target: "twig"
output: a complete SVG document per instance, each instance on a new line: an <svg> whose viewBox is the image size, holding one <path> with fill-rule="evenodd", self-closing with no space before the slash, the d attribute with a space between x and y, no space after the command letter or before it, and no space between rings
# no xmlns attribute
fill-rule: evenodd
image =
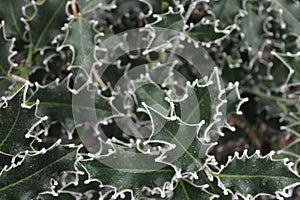
<svg viewBox="0 0 300 200"><path fill-rule="evenodd" d="M20 82L25 83L29 82L29 86L32 87L35 85L32 83L28 80L27 80L24 78L14 74L9 74L8 76L15 80Z"/></svg>
<svg viewBox="0 0 300 200"><path fill-rule="evenodd" d="M98 82L102 89L106 89L107 87L107 85L106 85L98 74L96 70L94 69L92 69L92 72L96 81Z"/></svg>
<svg viewBox="0 0 300 200"><path fill-rule="evenodd" d="M76 4L76 0L73 0L71 4L73 15L76 17L78 17L78 14Z"/></svg>

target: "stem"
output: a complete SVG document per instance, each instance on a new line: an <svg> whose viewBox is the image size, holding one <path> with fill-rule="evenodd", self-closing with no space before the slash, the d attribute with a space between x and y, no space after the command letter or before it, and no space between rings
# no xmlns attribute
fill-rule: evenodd
<svg viewBox="0 0 300 200"><path fill-rule="evenodd" d="M78 17L78 14L76 4L76 0L73 0L71 4L73 15L76 17Z"/></svg>
<svg viewBox="0 0 300 200"><path fill-rule="evenodd" d="M292 99L287 99L280 97L276 96L272 96L265 93L264 92L256 91L251 88L247 87L243 87L242 90L243 90L250 93L254 94L258 96L266 98L280 102L283 102L293 104L297 103L299 101Z"/></svg>
<svg viewBox="0 0 300 200"><path fill-rule="evenodd" d="M13 74L9 74L9 78L10 77L15 80L23 83L29 82L29 84L32 88L33 87L33 83L30 82L26 79L17 75Z"/></svg>
<svg viewBox="0 0 300 200"><path fill-rule="evenodd" d="M31 42L29 45L29 48L26 59L24 66L20 69L18 75L23 77L27 77L28 75L27 73L32 64L32 60L34 52L33 51L33 45Z"/></svg>
<svg viewBox="0 0 300 200"><path fill-rule="evenodd" d="M107 87L107 86L98 74L96 70L95 70L93 67L92 72L96 81L98 82L102 89L106 89Z"/></svg>

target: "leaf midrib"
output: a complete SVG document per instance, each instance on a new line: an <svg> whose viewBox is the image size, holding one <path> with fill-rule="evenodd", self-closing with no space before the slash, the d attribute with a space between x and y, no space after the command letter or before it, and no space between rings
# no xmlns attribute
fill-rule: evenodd
<svg viewBox="0 0 300 200"><path fill-rule="evenodd" d="M9 7L11 16L13 23L13 24L15 27L19 35L22 36L22 33L17 23L17 22L13 9L12 5L11 0L9 0Z"/></svg>
<svg viewBox="0 0 300 200"><path fill-rule="evenodd" d="M200 113L200 108L199 107L200 105L204 100L206 96L204 95L203 94L200 100L198 99L197 98L198 102L197 106L195 106L188 116L185 121L188 122L189 122L189 121L195 112L196 112L197 109L197 107Z"/></svg>
<svg viewBox="0 0 300 200"><path fill-rule="evenodd" d="M107 111L109 110L104 110L99 108L91 107L89 107L77 105L70 104L58 102L49 102L41 101L40 103L39 101L39 106L54 106L69 107L75 107L84 109L89 110L94 110ZM35 104L35 102L27 101L26 104L31 105Z"/></svg>
<svg viewBox="0 0 300 200"><path fill-rule="evenodd" d="M78 20L79 24L80 39L80 41L81 48L83 55L89 55L87 54L86 54L83 41L82 25L82 18L81 16Z"/></svg>
<svg viewBox="0 0 300 200"><path fill-rule="evenodd" d="M40 44L43 37L46 32L46 31L48 28L52 23L57 14L60 10L64 4L65 1L61 1L64 2L57 8L55 12L51 17L46 25L43 29L41 33L39 38L38 38L37 42L34 47L34 52L38 49L39 45Z"/></svg>
<svg viewBox="0 0 300 200"><path fill-rule="evenodd" d="M47 165L41 169L35 172L24 178L19 180L4 187L0 188L0 191L3 191L15 186L35 176L42 172L51 166L60 161L67 156L73 152L70 152L66 154L62 157Z"/></svg>
<svg viewBox="0 0 300 200"><path fill-rule="evenodd" d="M3 74L4 75L5 75L6 77L7 73L2 65L0 63L0 70Z"/></svg>
<svg viewBox="0 0 300 200"><path fill-rule="evenodd" d="M253 175L237 174L213 174L216 176L220 178L232 178L245 179L249 178L250 179L262 178L277 179L281 179L285 178L290 179L296 179L294 178L284 176L280 176L264 175L263 174Z"/></svg>
<svg viewBox="0 0 300 200"><path fill-rule="evenodd" d="M225 7L227 7L229 0L224 0L224 4L222 4L220 13L219 14L219 18L222 18L223 16L223 12L224 14Z"/></svg>
<svg viewBox="0 0 300 200"><path fill-rule="evenodd" d="M82 10L83 15L87 9L95 2L95 0L91 0Z"/></svg>
<svg viewBox="0 0 300 200"><path fill-rule="evenodd" d="M172 137L179 145L185 152L191 159L192 157L192 160L196 161L196 162L201 164L201 162L192 155L188 150L189 149L186 149L184 145L174 136L170 130L166 128L167 133L172 136ZM196 135L195 138L197 137Z"/></svg>
<svg viewBox="0 0 300 200"><path fill-rule="evenodd" d="M171 27L176 26L176 25L181 23L185 21L183 19L179 19L181 20L176 21L165 28L166 29L171 29Z"/></svg>
<svg viewBox="0 0 300 200"><path fill-rule="evenodd" d="M180 185L182 188L183 189L186 200L190 200L190 198L187 190L182 180L180 178L179 183L180 181Z"/></svg>
<svg viewBox="0 0 300 200"><path fill-rule="evenodd" d="M151 94L150 96L148 92L145 92L147 98L151 100L153 102L163 107L164 108L165 108L163 104L163 103L167 103L166 102L165 100L161 105L160 102L159 103L156 99L152 98ZM153 86L157 89L158 89L154 84ZM152 106L154 105L149 105Z"/></svg>
<svg viewBox="0 0 300 200"><path fill-rule="evenodd" d="M121 168L101 168L97 167L97 169L105 171L105 170L108 171L119 171L125 173L137 173L135 172L144 173L150 173L154 172L165 173L173 173L175 172L171 169L159 169L155 170L151 169L147 170L148 169L137 169Z"/></svg>

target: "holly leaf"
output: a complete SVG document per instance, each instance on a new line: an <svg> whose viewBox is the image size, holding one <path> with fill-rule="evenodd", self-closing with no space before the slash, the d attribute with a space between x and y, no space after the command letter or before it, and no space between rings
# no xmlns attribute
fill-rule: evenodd
<svg viewBox="0 0 300 200"><path fill-rule="evenodd" d="M75 164L77 152L76 148L72 148L66 147L58 146L48 151L45 153L41 153L37 155L27 155L22 162L22 164L1 173L0 192L1 197L7 199L31 199L37 197L38 193L47 191L50 192L54 186L53 183L53 179L56 179L58 175L65 171L75 171L74 162Z"/></svg>
<svg viewBox="0 0 300 200"><path fill-rule="evenodd" d="M67 18L65 11L65 7L67 0L62 0L48 1L46 0L41 3L37 3L33 2L31 6L26 7L26 9L32 9L31 7L36 9L34 14L32 18L27 19L28 23L30 27L29 31L30 39L33 45L33 52L39 49L50 45L54 38L58 35L62 33L61 28L65 22Z"/></svg>
<svg viewBox="0 0 300 200"><path fill-rule="evenodd" d="M78 6L80 13L84 14L88 13L97 9L104 9L102 8L109 9L113 8L116 6L113 4L109 4L112 2L109 0L87 0L89 1L83 0L77 0L76 3Z"/></svg>
<svg viewBox="0 0 300 200"><path fill-rule="evenodd" d="M224 185L224 189L234 194L239 194L245 198L257 197L263 194L267 194L273 196L282 194L286 194L286 189L299 185L300 177L294 172L290 169L291 165L285 160L273 160L271 156L275 153L271 153L265 156L261 156L257 153L253 154L252 156L248 157L246 150L243 155L239 157L237 153L233 158L230 158L224 168L219 171L219 173L213 173L220 181L220 183Z"/></svg>
<svg viewBox="0 0 300 200"><path fill-rule="evenodd" d="M88 179L88 177L86 173L80 174L72 172L67 172L59 179L55 188L55 193L51 194L44 193L40 194L40 197L45 200L58 199L68 199L72 200L75 198L80 198L82 199L90 197L97 198L97 199L101 197L103 198L107 195L111 194L112 190L112 189L108 187L104 187L100 188L100 184L97 182L92 182L88 183L84 182ZM82 170L84 169L80 169L78 170ZM81 166L76 165L79 167Z"/></svg>
<svg viewBox="0 0 300 200"><path fill-rule="evenodd" d="M277 152L279 155L283 155L291 157L296 164L295 163L295 168L297 168L297 164L300 160L300 140L299 138L297 139L293 142L287 146Z"/></svg>
<svg viewBox="0 0 300 200"><path fill-rule="evenodd" d="M174 12L172 9L167 12L168 13L154 15L156 19L157 20L150 25L154 25L152 26L157 27L174 30L175 31L183 31L184 25L184 20L181 11Z"/></svg>
<svg viewBox="0 0 300 200"><path fill-rule="evenodd" d="M205 191L209 192L213 196L219 199L226 200L232 200L233 196L229 193L223 190L218 184L218 181L215 177L212 181L209 177L210 175L208 170L207 169L208 166L202 170L198 171L195 177L191 176L187 177L187 180L193 185L197 187L197 188L201 188L201 187L205 188Z"/></svg>
<svg viewBox="0 0 300 200"><path fill-rule="evenodd" d="M276 74L272 74L274 78L275 77L279 77L277 76L281 71L281 73L285 75L284 77L285 79L283 83L279 86L278 87L282 86L282 89L288 89L284 87L288 87L286 85L290 84L292 85L296 85L299 83L300 79L300 70L298 66L299 64L300 58L300 54L292 54L288 53L288 54L283 53L279 53L272 51L271 54L275 57L278 62L274 62L277 64L277 68L281 68L286 69L286 73L285 73L281 70L277 70L280 72L278 73Z"/></svg>
<svg viewBox="0 0 300 200"><path fill-rule="evenodd" d="M6 25L5 24L6 31L6 35L10 38L15 37L19 38L23 38L24 36L25 29L25 25L23 21L20 19L23 17L23 13L22 9L29 3L25 0L21 1L7 0L9 1L1 1L0 4L0 19L5 21Z"/></svg>
<svg viewBox="0 0 300 200"><path fill-rule="evenodd" d="M257 55L257 54L260 50L264 42L264 37L263 39L264 31L264 22L267 18L261 14L259 14L258 9L254 5L249 2L246 2L244 10L246 11L244 16L238 20L238 23L241 29L242 37L242 41L245 47L248 49L249 53L251 59Z"/></svg>
<svg viewBox="0 0 300 200"><path fill-rule="evenodd" d="M90 72L90 69L95 61L94 59L95 41L94 41L97 33L95 30L94 25L88 20L82 17L79 17L74 19L65 27L67 30L66 37L61 48L66 46L70 47L73 52L72 63L71 61L72 66L77 67L84 69L88 72Z"/></svg>
<svg viewBox="0 0 300 200"><path fill-rule="evenodd" d="M295 34L299 36L300 34L300 16L299 11L300 7L299 2L298 2L294 0L290 1L286 0L274 0L276 1L272 1L269 8L271 10L277 10L279 13L281 21L281 27L285 29L286 28L290 33Z"/></svg>
<svg viewBox="0 0 300 200"><path fill-rule="evenodd" d="M5 33L4 21L1 21L0 28L0 75L0 96L4 95L10 84L11 85L12 84L10 80L9 81L9 76L11 69L15 64L14 64L11 59L16 53L11 49L13 49L15 40L13 39L7 39L7 37Z"/></svg>
<svg viewBox="0 0 300 200"><path fill-rule="evenodd" d="M128 147L112 144L113 148L114 148L113 153L107 156L93 157L92 159L84 160L80 162L88 174L89 178L85 182L95 181L101 183L100 185L112 187L115 190L114 199L125 192L130 192L132 196L136 197L141 195L141 189L145 186L154 191L159 191L164 198L164 192L168 184L172 179L175 173L173 169L161 164L155 162L155 156L150 154L143 154L135 148L137 146Z"/></svg>
<svg viewBox="0 0 300 200"><path fill-rule="evenodd" d="M214 113L212 102L219 98L214 98L216 93L212 93L212 89L211 91L210 88L217 87L214 83L205 83L205 81L195 81L195 82L190 85L190 84L187 85L185 94L186 98L183 98L183 100L175 103L175 111L178 117L179 115L181 119L181 120L185 122L190 124L194 124L198 123L202 120L205 120L205 122L209 123Z"/></svg>
<svg viewBox="0 0 300 200"><path fill-rule="evenodd" d="M226 91L223 87L222 82L219 76L219 72L217 68L214 68L208 79L196 80L191 84L188 84L186 90L185 97L175 103L175 109L176 115L180 117L182 121L188 124L199 124L202 120L206 122L200 130L199 137L204 138L208 142L214 136L210 134L213 134L222 135L221 130L223 128L226 115L226 100L225 93Z"/></svg>
<svg viewBox="0 0 300 200"><path fill-rule="evenodd" d="M64 187L59 190L60 195L67 193L71 194L71 195L83 198L89 195L95 195L96 197L97 193L100 197L102 197L106 195L111 192L112 189L103 187L101 188L98 186L101 185L97 182L91 182L87 184L86 181L88 178L86 174L83 176L79 176L79 178L78 182L75 182Z"/></svg>
<svg viewBox="0 0 300 200"><path fill-rule="evenodd" d="M201 187L195 185L188 181L184 179L178 179L178 182L173 195L172 199L177 200L197 200L208 199L212 199L216 198L216 196L206 191L203 186Z"/></svg>
<svg viewBox="0 0 300 200"><path fill-rule="evenodd" d="M215 42L222 39L230 33L229 27L228 30L219 30L217 26L217 23L213 22L208 23L200 22L196 24L191 26L190 28L187 32L188 35L196 41L199 42L207 42L212 43L210 42Z"/></svg>
<svg viewBox="0 0 300 200"><path fill-rule="evenodd" d="M36 111L38 104L39 103L35 101L30 107L24 105L24 90L27 90L28 85L24 85L15 95L7 98L4 102L0 104L1 108L0 117L1 130L0 128L0 152L10 155L14 156L21 153L21 152L33 150L30 145L33 139L31 138L37 138L38 133L34 133L34 128L38 126L41 122L46 120L48 118L44 117L42 118L37 116Z"/></svg>
<svg viewBox="0 0 300 200"><path fill-rule="evenodd" d="M200 127L203 125L203 121L197 125L190 125L186 124L178 119L170 117L166 117L149 106L145 105L147 111L150 116L152 124L152 132L149 140L144 143L146 144L157 143L166 145L166 151L161 154L155 161L166 164L172 166L176 172L177 176L181 177L181 173L187 173L185 172L193 173L197 171L202 168L204 162L203 159L205 156L206 152L210 145L205 144L203 141L199 140L198 135Z"/></svg>
<svg viewBox="0 0 300 200"><path fill-rule="evenodd" d="M212 145L213 144L206 144L200 140L196 137L193 141L189 146L184 148L182 146L178 147L173 150L167 152L157 159L159 163L160 162L168 164L174 168L174 169L182 174L187 174L185 173L194 174L199 170L202 169L205 162L206 156L209 149ZM182 149L184 149L185 152L182 154ZM177 158L181 153L181 157ZM175 145L177 144L176 142Z"/></svg>
<svg viewBox="0 0 300 200"><path fill-rule="evenodd" d="M153 15L156 21L152 22L149 27L150 29L154 29L151 31L154 31L155 37L152 37L151 41L148 48L152 48L155 49L155 48L164 46L166 44L170 43L171 40L177 37L179 37L179 33L183 31L185 27L185 24L184 19L182 15L182 11L178 11L174 12L171 8L167 13L161 14ZM163 47L167 49L168 46Z"/></svg>
<svg viewBox="0 0 300 200"><path fill-rule="evenodd" d="M137 103L139 107L142 107L142 102L143 102L149 106L153 107L154 106L158 109L165 114L168 114L170 107L169 102L166 101L166 96L165 91L161 89L155 84L147 82L135 82L134 85L134 93Z"/></svg>
<svg viewBox="0 0 300 200"><path fill-rule="evenodd" d="M236 19L239 15L241 10L243 9L242 6L243 1L237 0L228 0L224 1L220 0L209 1L210 10L213 12L214 17L219 20L220 20L220 22L226 26L230 25L235 24L236 20Z"/></svg>
<svg viewBox="0 0 300 200"><path fill-rule="evenodd" d="M8 76L11 70L11 67L15 65L14 64L11 60L11 59L16 53L12 50L14 46L15 39L7 39L7 37L5 33L5 30L4 21L1 21L0 28L1 33L0 36L0 61L1 59L0 66L0 77L3 77Z"/></svg>
<svg viewBox="0 0 300 200"><path fill-rule="evenodd" d="M241 116L242 112L240 109L243 103L247 102L250 99L246 98L248 97L242 98L239 91L239 82L234 82L236 83L229 83L226 89L226 98L227 102L226 109L226 113L229 114L233 113Z"/></svg>
<svg viewBox="0 0 300 200"><path fill-rule="evenodd" d="M48 120L45 122L48 127L52 122L57 121L61 122L65 127L69 134L72 139L71 134L74 130L76 125L79 125L79 123L89 122L90 118L90 115L96 114L97 118L97 122L104 121L112 116L111 108L110 103L110 99L106 98L101 95L97 94L95 90L89 90L87 85L85 86L78 91L73 90L69 88L69 81L71 77L70 75L61 82L61 83L57 80L45 86L37 85L37 89L32 95L28 94L27 96L26 103L27 105L31 105L38 99L40 102L37 112L39 114L48 116ZM75 114L79 115L87 121L75 121L74 116Z"/></svg>
<svg viewBox="0 0 300 200"><path fill-rule="evenodd" d="M151 69L148 74L144 68L142 73L141 69L137 74L133 73L131 74L129 73L127 78L122 78L115 87L121 89L118 93L118 95L114 95L113 105L119 112L125 115L121 118L116 118L115 120L119 125L122 124L122 129L125 133L139 137L142 136L142 138L148 138L151 133L151 124L144 107L143 104L146 104L155 108L165 115L170 115L170 103L166 99L167 96L165 91L158 86L148 75L157 75L155 78L163 78L167 73L166 71L156 74ZM142 78L138 78L143 75L147 73L147 75ZM134 116L135 122L132 119ZM156 71L162 71L161 69ZM134 77L136 74L138 77Z"/></svg>

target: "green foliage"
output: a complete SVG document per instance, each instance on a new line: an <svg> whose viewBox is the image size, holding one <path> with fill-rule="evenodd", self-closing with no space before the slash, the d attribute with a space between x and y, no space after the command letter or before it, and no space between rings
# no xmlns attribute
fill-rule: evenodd
<svg viewBox="0 0 300 200"><path fill-rule="evenodd" d="M287 185L292 185L298 182L299 178L296 174L292 173L287 166L289 165L283 161L273 160L272 161L271 154L261 158L258 154L255 154L250 157L248 157L246 153L240 157L236 156L233 159L228 161L228 163L216 176L225 187L240 194L244 197L254 196L261 193L269 194L271 195L277 193L282 192ZM266 169L266 165L268 168Z"/></svg>
<svg viewBox="0 0 300 200"><path fill-rule="evenodd" d="M0 8L0 199L189 199L249 199L270 198L274 199L297 198L297 187L300 183L299 171L300 157L300 109L299 105L300 71L300 3L295 0L211 0L207 1L147 0L31 0L1 0Z"/></svg>
<svg viewBox="0 0 300 200"><path fill-rule="evenodd" d="M51 179L56 177L61 174L65 171L75 171L74 165L74 161L76 158L76 149L67 148L61 147L55 147L47 152L34 155L25 155L21 163L15 166L8 170L4 170L1 174L1 186L0 193L2 198L9 199L30 199L35 197L41 192L51 191L55 185Z"/></svg>

